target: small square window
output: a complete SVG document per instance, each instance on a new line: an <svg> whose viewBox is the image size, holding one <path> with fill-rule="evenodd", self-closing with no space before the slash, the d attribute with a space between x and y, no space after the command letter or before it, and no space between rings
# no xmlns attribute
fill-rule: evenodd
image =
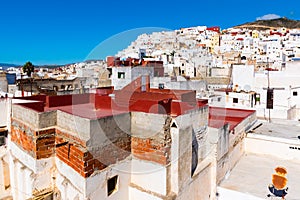
<svg viewBox="0 0 300 200"><path fill-rule="evenodd" d="M238 98L233 98L233 103L238 103Z"/></svg>
<svg viewBox="0 0 300 200"><path fill-rule="evenodd" d="M117 175L113 177L109 179L108 178L107 185L107 196L109 196L115 192L117 191L118 187L118 175Z"/></svg>
<svg viewBox="0 0 300 200"><path fill-rule="evenodd" d="M125 79L125 72L118 72L118 79Z"/></svg>
<svg viewBox="0 0 300 200"><path fill-rule="evenodd" d="M298 96L297 91L293 91L293 96L297 96L297 94Z"/></svg>
<svg viewBox="0 0 300 200"><path fill-rule="evenodd" d="M159 87L158 85L159 89L164 89L164 84L163 83L159 83Z"/></svg>

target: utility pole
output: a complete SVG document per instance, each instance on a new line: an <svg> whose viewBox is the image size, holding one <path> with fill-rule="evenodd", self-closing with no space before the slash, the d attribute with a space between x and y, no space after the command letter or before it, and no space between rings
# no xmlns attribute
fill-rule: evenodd
<svg viewBox="0 0 300 200"><path fill-rule="evenodd" d="M269 66L269 64L268 59L269 59L267 56L267 66L268 72L267 77L268 81L267 96L267 106L269 113L269 122L271 122L270 114L270 110L273 109L273 91L274 90L270 89L270 84L269 69L270 71Z"/></svg>
<svg viewBox="0 0 300 200"><path fill-rule="evenodd" d="M273 104L274 90L285 90L285 88L271 88L270 85L270 76L269 71L270 71L268 59L269 61L269 59L267 56L267 69L268 73L267 75L268 87L262 89L267 90L267 98L266 107L268 110L269 114L268 121L271 122L270 112L272 108L273 110Z"/></svg>

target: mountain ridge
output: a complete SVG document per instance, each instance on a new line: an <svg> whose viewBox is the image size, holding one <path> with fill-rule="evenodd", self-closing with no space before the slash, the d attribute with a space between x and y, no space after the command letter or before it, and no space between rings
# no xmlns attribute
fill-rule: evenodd
<svg viewBox="0 0 300 200"><path fill-rule="evenodd" d="M300 20L295 20L289 19L285 17L281 17L283 18L279 18L267 20L258 20L253 22L249 22L239 25L232 27L235 28L246 28L256 30L264 30L280 28L284 27L290 29L300 29Z"/></svg>

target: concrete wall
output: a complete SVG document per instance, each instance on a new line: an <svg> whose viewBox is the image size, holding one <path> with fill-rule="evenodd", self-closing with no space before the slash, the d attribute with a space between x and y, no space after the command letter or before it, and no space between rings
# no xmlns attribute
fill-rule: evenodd
<svg viewBox="0 0 300 200"><path fill-rule="evenodd" d="M50 111L48 112L43 112L38 114L38 120L39 124L38 128L41 129L49 127L56 126L57 124L57 111Z"/></svg>
<svg viewBox="0 0 300 200"><path fill-rule="evenodd" d="M213 128L209 127L209 137L212 143L217 144L217 151L216 156L217 162L217 166L216 168L217 172L216 183L220 183L225 177L234 167L244 153L245 151L245 133L249 128L253 126L253 124L256 120L256 115L252 114L245 119L234 128L232 132L229 132L229 127L225 125L225 126L218 129Z"/></svg>
<svg viewBox="0 0 300 200"><path fill-rule="evenodd" d="M245 151L248 153L262 154L268 156L273 156L289 160L299 160L300 158L300 145L298 141L289 139L279 138L274 137L270 136L253 134L248 134L246 139L245 140Z"/></svg>
<svg viewBox="0 0 300 200"><path fill-rule="evenodd" d="M85 118L83 118L70 114L57 110L57 125L58 129L62 130L84 141L86 141L90 139L90 120Z"/></svg>
<svg viewBox="0 0 300 200"><path fill-rule="evenodd" d="M209 165L204 169L202 171L198 176L193 178L193 180L192 184L190 184L183 188L184 192L183 192L175 199L178 200L184 200L188 199L199 200L211 200L215 198L211 193L212 187L214 187L214 184L212 179L213 167Z"/></svg>
<svg viewBox="0 0 300 200"><path fill-rule="evenodd" d="M131 132L132 136L136 136L140 138L147 138L152 137L159 134L163 135L163 130L167 116L166 115L156 114L152 114L140 112L132 112L131 115ZM155 124L155 126L152 125Z"/></svg>
<svg viewBox="0 0 300 200"><path fill-rule="evenodd" d="M143 189L139 189L149 194L156 194L156 196L165 196L169 193L168 188L168 172L169 168L152 162L135 159L132 159L132 168L131 183ZM134 197L138 195L135 192L130 194Z"/></svg>
<svg viewBox="0 0 300 200"><path fill-rule="evenodd" d="M92 120L90 123L90 137L87 143L87 147L89 151L93 156L93 157L98 159L101 163L107 166L114 164L119 161L124 159L130 155L131 149L130 151L131 146L130 129L131 125L130 120L130 113L124 113L126 114L116 115L96 120Z"/></svg>
<svg viewBox="0 0 300 200"><path fill-rule="evenodd" d="M130 199L129 196L129 187L131 179L130 171L132 165L130 160L124 160L116 165L112 165L100 173L96 174L93 176L88 178L86 184L86 197L90 198L91 200L95 200L102 199L107 200L111 199L115 200L122 199ZM117 175L118 175L118 179L117 188L115 192L114 192L109 196L108 197L107 190L107 180Z"/></svg>
<svg viewBox="0 0 300 200"><path fill-rule="evenodd" d="M123 162L116 165L112 165L107 168L99 173L97 173L90 177L86 179L80 176L77 172L67 165L58 159L56 159L57 172L56 185L61 194L61 200L76 199L85 199L96 200L101 199L105 200L112 199L110 200L125 199L129 199L129 190L128 186L130 183L130 176L131 164L129 160ZM117 190L112 194L108 196L107 189L107 183L108 179L113 177L118 175Z"/></svg>
<svg viewBox="0 0 300 200"><path fill-rule="evenodd" d="M30 126L36 129L39 127L39 113L31 109L29 109L19 105L13 105L12 108L12 117L21 121L26 124L30 124Z"/></svg>
<svg viewBox="0 0 300 200"><path fill-rule="evenodd" d="M173 193L177 194L179 199L184 199L188 197L194 199L198 199L205 196L209 196L211 192L210 188L204 188L204 186L200 189L198 184L203 178L208 176L209 178L204 181L211 180L210 173L205 172L205 168L210 165L212 161L210 158L211 146L207 144L207 129L206 131L207 123L207 109L203 109L188 114L179 116L174 119L173 118L171 132L172 137L171 158L171 188ZM196 168L194 174L191 173L192 165L192 145L195 138L198 146L197 152L197 156L196 160L198 160ZM188 194L187 190L195 190L196 192L191 194L192 196L186 195ZM206 158L209 161L205 161Z"/></svg>

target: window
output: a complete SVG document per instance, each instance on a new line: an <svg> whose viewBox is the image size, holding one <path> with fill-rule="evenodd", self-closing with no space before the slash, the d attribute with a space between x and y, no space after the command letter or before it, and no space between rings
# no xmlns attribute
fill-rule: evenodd
<svg viewBox="0 0 300 200"><path fill-rule="evenodd" d="M238 103L238 98L233 98L233 103Z"/></svg>
<svg viewBox="0 0 300 200"><path fill-rule="evenodd" d="M125 79L125 72L118 72L118 79Z"/></svg>
<svg viewBox="0 0 300 200"><path fill-rule="evenodd" d="M159 89L164 89L164 83L159 83L159 87L158 85Z"/></svg>
<svg viewBox="0 0 300 200"><path fill-rule="evenodd" d="M297 91L293 91L293 96L297 96Z"/></svg>
<svg viewBox="0 0 300 200"><path fill-rule="evenodd" d="M108 178L107 185L107 196L109 196L115 192L117 191L118 187L117 188L118 182L118 175L117 175L113 177L109 179Z"/></svg>

